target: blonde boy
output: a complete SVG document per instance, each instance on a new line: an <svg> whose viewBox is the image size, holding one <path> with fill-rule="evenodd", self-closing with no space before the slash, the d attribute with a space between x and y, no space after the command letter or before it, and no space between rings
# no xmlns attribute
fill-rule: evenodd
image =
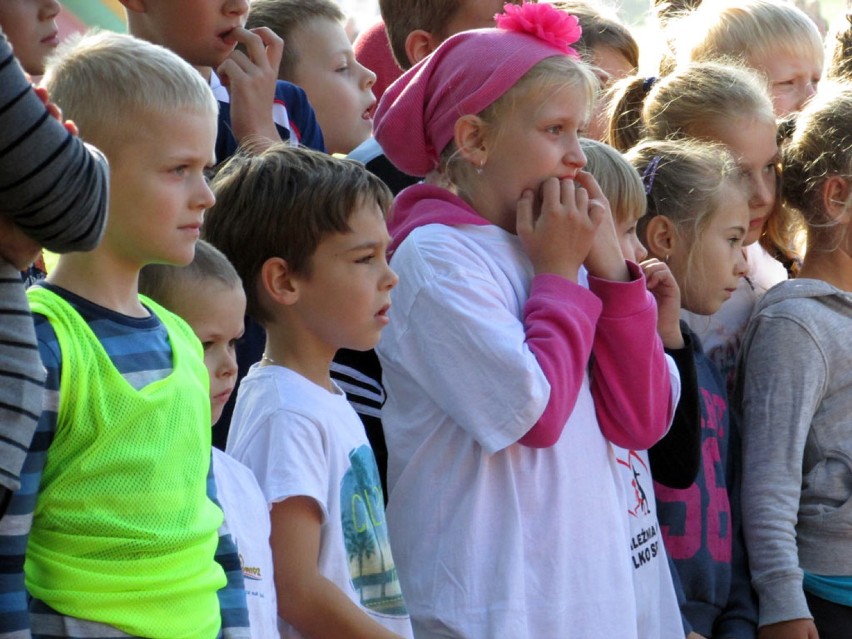
<svg viewBox="0 0 852 639"><path fill-rule="evenodd" d="M278 145L255 157L236 157L226 165L213 184L218 200L205 223L205 237L227 255L241 276L247 294L247 313L266 328L266 351L241 384L228 441L227 452L253 470L271 508L271 540L282 637L365 637L393 639L412 635L388 540L381 488L376 463L359 418L328 372L337 349L373 349L388 319L389 293L398 280L387 264L385 253L389 240L383 217L391 198L386 187L358 163L300 149L291 149Z"/></svg>
<svg viewBox="0 0 852 639"><path fill-rule="evenodd" d="M185 264L191 262L204 211L215 201L203 173L212 162L216 130L216 104L208 86L192 68L169 51L125 35L104 32L87 35L69 45L49 64L44 81L53 99L79 127L81 137L101 147L111 164L109 217L102 242L93 252L63 255L43 286L29 290L41 356L47 370L47 402L28 459L29 482L12 500L21 522L33 515L24 569L33 637L216 637L225 625L227 636L246 619L240 574L235 574L221 611L217 592L228 584L222 564L237 561L230 539L217 537L223 514L214 502L215 486L209 478L210 442L207 378L199 344L186 323L137 293L140 268L149 263ZM22 535L0 538L5 555L20 547Z"/></svg>

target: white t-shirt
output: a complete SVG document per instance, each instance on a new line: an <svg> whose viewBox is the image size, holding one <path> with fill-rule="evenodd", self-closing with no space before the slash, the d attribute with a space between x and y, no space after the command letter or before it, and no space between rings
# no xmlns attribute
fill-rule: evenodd
<svg viewBox="0 0 852 639"><path fill-rule="evenodd" d="M533 272L517 237L496 227L427 225L414 230L395 252L391 262L401 281L392 292L391 320L378 347L388 399L382 413L389 454L389 525L404 591L418 639L454 636L487 639L534 639L568 637L637 637L623 485L612 449L600 432L587 377L559 441L552 448L534 449L514 443L538 420L548 402L550 387L526 341L521 319Z"/></svg>
<svg viewBox="0 0 852 639"><path fill-rule="evenodd" d="M306 496L316 500L323 514L318 565L320 573L332 582L366 613L386 628L404 637L412 637L411 625L403 598L389 541L382 489L374 457L361 422L341 390L331 393L285 367L254 365L241 383L227 443L227 452L253 470L268 503L272 504L294 496ZM296 631L279 620L279 629L284 639L301 637Z"/></svg>
<svg viewBox="0 0 852 639"><path fill-rule="evenodd" d="M741 278L731 298L725 302L716 313L710 316L697 315L686 311L681 311L681 317L700 340L705 354L716 364L725 379L729 389L733 389L733 377L736 372L736 364L745 329L758 299L770 288L776 284L787 279L787 272L783 265L768 254L759 243L754 243L745 248L748 266L746 277Z"/></svg>
<svg viewBox="0 0 852 639"><path fill-rule="evenodd" d="M256 639L275 639L279 637L277 626L277 606L273 574L272 556L269 542L270 530L269 507L252 472L242 464L214 447L213 452L213 468L217 489L217 497L225 515L225 525L237 544L242 567L251 629L251 638Z"/></svg>
<svg viewBox="0 0 852 639"><path fill-rule="evenodd" d="M638 634L639 638L684 639L683 625L660 527L656 513L656 502L647 451L630 451L613 446L627 491L628 507L627 511L630 530L630 540L629 545L636 598L638 621Z"/></svg>

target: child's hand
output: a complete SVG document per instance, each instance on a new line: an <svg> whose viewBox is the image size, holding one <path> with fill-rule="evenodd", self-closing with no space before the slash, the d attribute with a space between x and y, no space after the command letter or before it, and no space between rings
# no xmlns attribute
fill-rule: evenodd
<svg viewBox="0 0 852 639"><path fill-rule="evenodd" d="M758 639L818 639L818 633L814 623L811 619L797 619L768 625L761 628L758 633Z"/></svg>
<svg viewBox="0 0 852 639"><path fill-rule="evenodd" d="M531 260L536 274L552 273L577 282L579 269L587 256L604 215L601 205L590 202L587 191L571 179L547 178L540 187L540 201L530 189L524 192L517 206L516 230L523 246Z"/></svg>
<svg viewBox="0 0 852 639"><path fill-rule="evenodd" d="M598 228L594 242L585 261L585 265L590 275L613 281L629 281L630 277L619 243L609 203L593 176L585 171L580 171L576 178L577 185L588 191L589 207L595 206L601 213L602 220Z"/></svg>
<svg viewBox="0 0 852 639"><path fill-rule="evenodd" d="M23 270L29 267L39 255L41 248L40 244L23 232L18 225L5 216L0 216L0 260L4 260L13 265L19 270Z"/></svg>
<svg viewBox="0 0 852 639"><path fill-rule="evenodd" d="M75 123L70 120L64 120L61 110L56 104L50 101L48 93L46 88L33 85L33 90L45 106L49 114L62 124L66 130L74 136L78 135L78 130Z"/></svg>
<svg viewBox="0 0 852 639"><path fill-rule="evenodd" d="M238 142L251 142L259 138L275 142L281 140L272 118L272 111L279 66L284 46L283 40L268 28L262 27L250 30L238 26L227 36L245 47L245 53L237 49L218 67L217 72L222 82L229 90L231 101L231 124L234 135Z"/></svg>
<svg viewBox="0 0 852 639"><path fill-rule="evenodd" d="M683 348L684 342L680 327L680 315L681 301L679 287L668 265L656 259L652 258L643 261L640 265L645 275L647 287L656 300L658 312L657 330L665 347L671 349Z"/></svg>

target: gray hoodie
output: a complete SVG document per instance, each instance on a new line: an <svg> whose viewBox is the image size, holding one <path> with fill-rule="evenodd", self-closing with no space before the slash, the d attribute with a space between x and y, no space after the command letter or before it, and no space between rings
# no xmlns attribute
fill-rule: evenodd
<svg viewBox="0 0 852 639"><path fill-rule="evenodd" d="M733 406L740 416L743 444L742 506L745 536L753 583L759 597L760 626L810 616L802 588L803 571L819 575L852 576L852 295L819 280L801 279L782 282L771 289L758 303L744 336Z"/></svg>

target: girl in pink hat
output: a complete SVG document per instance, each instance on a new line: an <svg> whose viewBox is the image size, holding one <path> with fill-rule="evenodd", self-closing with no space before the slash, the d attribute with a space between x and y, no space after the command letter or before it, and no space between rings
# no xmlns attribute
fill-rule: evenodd
<svg viewBox="0 0 852 639"><path fill-rule="evenodd" d="M393 265L401 280L393 295L392 319L378 347L388 397L383 414L389 453L388 525L417 639L450 636L488 639L637 637L637 618L627 541L626 500L609 442L631 449L646 449L662 436L671 420L674 386L656 330L656 308L638 267L622 258L608 203L585 166L577 132L589 116L595 79L570 46L579 36L576 19L546 4L508 5L493 29L467 31L452 37L387 89L376 114L375 135L390 160L407 173L429 179L400 193L391 218Z"/></svg>

